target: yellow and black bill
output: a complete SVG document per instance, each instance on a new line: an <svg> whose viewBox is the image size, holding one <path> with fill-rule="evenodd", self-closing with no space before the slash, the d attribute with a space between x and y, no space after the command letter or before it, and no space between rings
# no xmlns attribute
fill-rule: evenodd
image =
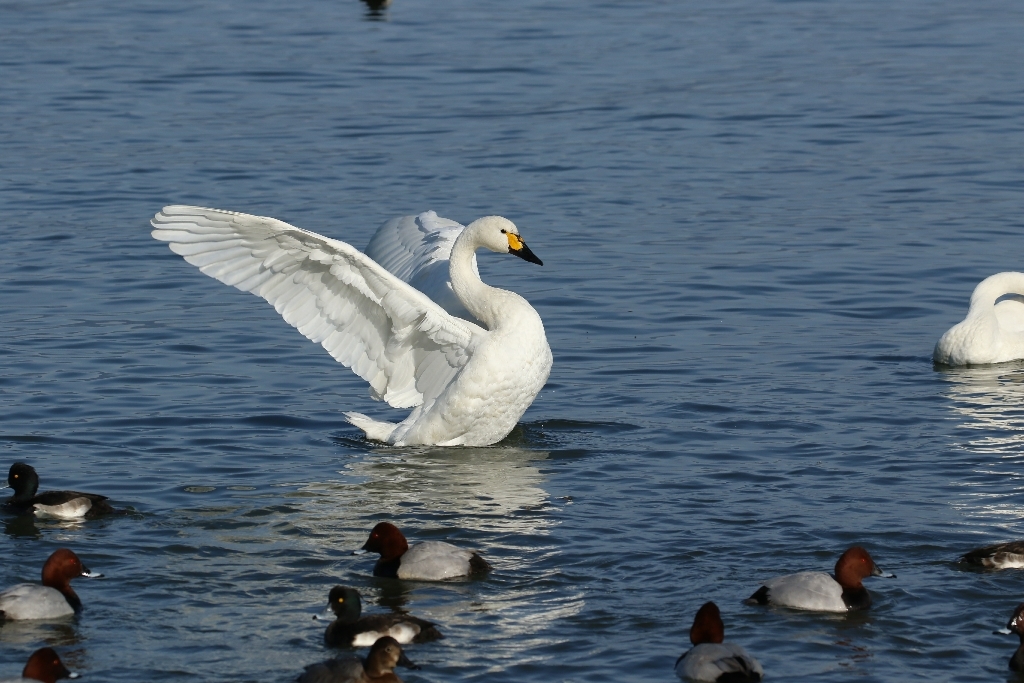
<svg viewBox="0 0 1024 683"><path fill-rule="evenodd" d="M518 256L526 261L540 265L543 265L542 260L534 254L530 248L526 245L518 235L508 232L507 236L509 244L509 253Z"/></svg>

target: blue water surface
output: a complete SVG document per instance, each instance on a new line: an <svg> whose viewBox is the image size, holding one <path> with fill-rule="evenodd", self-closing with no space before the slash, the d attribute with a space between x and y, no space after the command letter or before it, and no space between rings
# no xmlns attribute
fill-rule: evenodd
<svg viewBox="0 0 1024 683"><path fill-rule="evenodd" d="M1024 364L953 370L934 369L929 356L939 334L963 317L973 285L994 272L1024 269L1024 5L1009 0L592 2L398 0L376 15L359 2L38 2L0 2L0 472L19 459L37 467L45 487L101 491L132 513L81 525L7 518L0 542L0 587L34 579L54 548L70 547L106 578L76 582L86 610L74 621L0 626L0 675L16 675L33 649L52 644L85 681L287 681L331 652L312 618L335 583L358 587L368 612L402 609L438 623L446 639L407 649L422 670L399 673L408 682L670 681L697 607L712 599L722 608L728 637L758 655L771 681L1006 681L1015 639L994 634L1024 597L1020 572L968 573L955 560L972 546L1024 536ZM264 302L207 278L149 236L148 218L171 202L265 214L362 247L383 220L430 209L464 223L491 213L511 218L546 265L481 253L482 277L528 298L544 318L556 362L549 383L508 440L486 449L386 448L367 442L340 414L351 409L395 420L402 415L370 400L364 383L291 328ZM871 612L835 617L743 605L764 577L802 569L827 570L855 542L899 578L868 583L876 602ZM494 569L487 579L433 584L374 579L371 558L351 556L375 523L387 518L416 539L443 539L484 550Z"/></svg>

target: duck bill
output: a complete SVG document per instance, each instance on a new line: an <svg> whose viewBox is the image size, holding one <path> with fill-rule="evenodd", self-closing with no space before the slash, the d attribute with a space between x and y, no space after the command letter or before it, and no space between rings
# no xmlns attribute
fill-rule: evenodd
<svg viewBox="0 0 1024 683"><path fill-rule="evenodd" d="M81 576L89 578L99 578L103 577L103 573L94 572L89 569L83 565Z"/></svg>
<svg viewBox="0 0 1024 683"><path fill-rule="evenodd" d="M326 609L319 613L313 615L313 620L327 620L334 621L335 616L329 604Z"/></svg>
<svg viewBox="0 0 1024 683"><path fill-rule="evenodd" d="M80 674L76 672L71 672L69 671L63 676L70 679L76 679L80 677ZM67 671L66 668L65 671Z"/></svg>
<svg viewBox="0 0 1024 683"><path fill-rule="evenodd" d="M1004 627L1004 628L994 631L993 630L993 634L1006 635L1012 635L1014 631L1011 631L1009 627Z"/></svg>
<svg viewBox="0 0 1024 683"><path fill-rule="evenodd" d="M364 547L353 551L351 555L360 555L365 554L369 551Z"/></svg>
<svg viewBox="0 0 1024 683"><path fill-rule="evenodd" d="M534 254L530 248L525 243L520 240L517 240L519 248L514 248L510 245L509 253L510 253L528 262L543 266L542 260Z"/></svg>
<svg viewBox="0 0 1024 683"><path fill-rule="evenodd" d="M873 563L871 575L883 578L897 578L894 573L887 573L882 571L877 565Z"/></svg>
<svg viewBox="0 0 1024 683"><path fill-rule="evenodd" d="M421 667L415 664L402 652L396 664L413 670L419 670Z"/></svg>

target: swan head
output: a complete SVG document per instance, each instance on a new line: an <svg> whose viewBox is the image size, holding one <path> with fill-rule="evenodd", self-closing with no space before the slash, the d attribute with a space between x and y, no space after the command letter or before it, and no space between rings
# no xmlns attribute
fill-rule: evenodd
<svg viewBox="0 0 1024 683"><path fill-rule="evenodd" d="M510 253L532 263L543 265L542 261L527 246L520 236L518 228L509 220L500 216L485 216L474 221L466 228L472 231L476 239L477 245L498 253Z"/></svg>

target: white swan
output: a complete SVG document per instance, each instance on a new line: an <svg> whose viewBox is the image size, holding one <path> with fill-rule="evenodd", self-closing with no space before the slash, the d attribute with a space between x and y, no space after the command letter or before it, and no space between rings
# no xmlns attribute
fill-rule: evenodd
<svg viewBox="0 0 1024 683"><path fill-rule="evenodd" d="M990 276L977 285L972 294L966 318L943 334L936 345L933 354L933 362L953 366L1000 363L1024 358L1024 273L1014 272L1004 272Z"/></svg>
<svg viewBox="0 0 1024 683"><path fill-rule="evenodd" d="M475 251L481 247L540 264L511 221L497 216L482 217L465 227L429 212L388 221L375 233L365 254L342 242L299 229L277 219L191 206L167 206L152 219L154 238L168 242L171 250L219 281L264 297L293 326L370 384L372 395L397 408L416 408L400 423L378 421L358 413L345 413L348 420L366 433L367 438L395 445L490 445L505 438L545 384L553 361L541 318L525 299L514 293L483 284L476 269Z"/></svg>

